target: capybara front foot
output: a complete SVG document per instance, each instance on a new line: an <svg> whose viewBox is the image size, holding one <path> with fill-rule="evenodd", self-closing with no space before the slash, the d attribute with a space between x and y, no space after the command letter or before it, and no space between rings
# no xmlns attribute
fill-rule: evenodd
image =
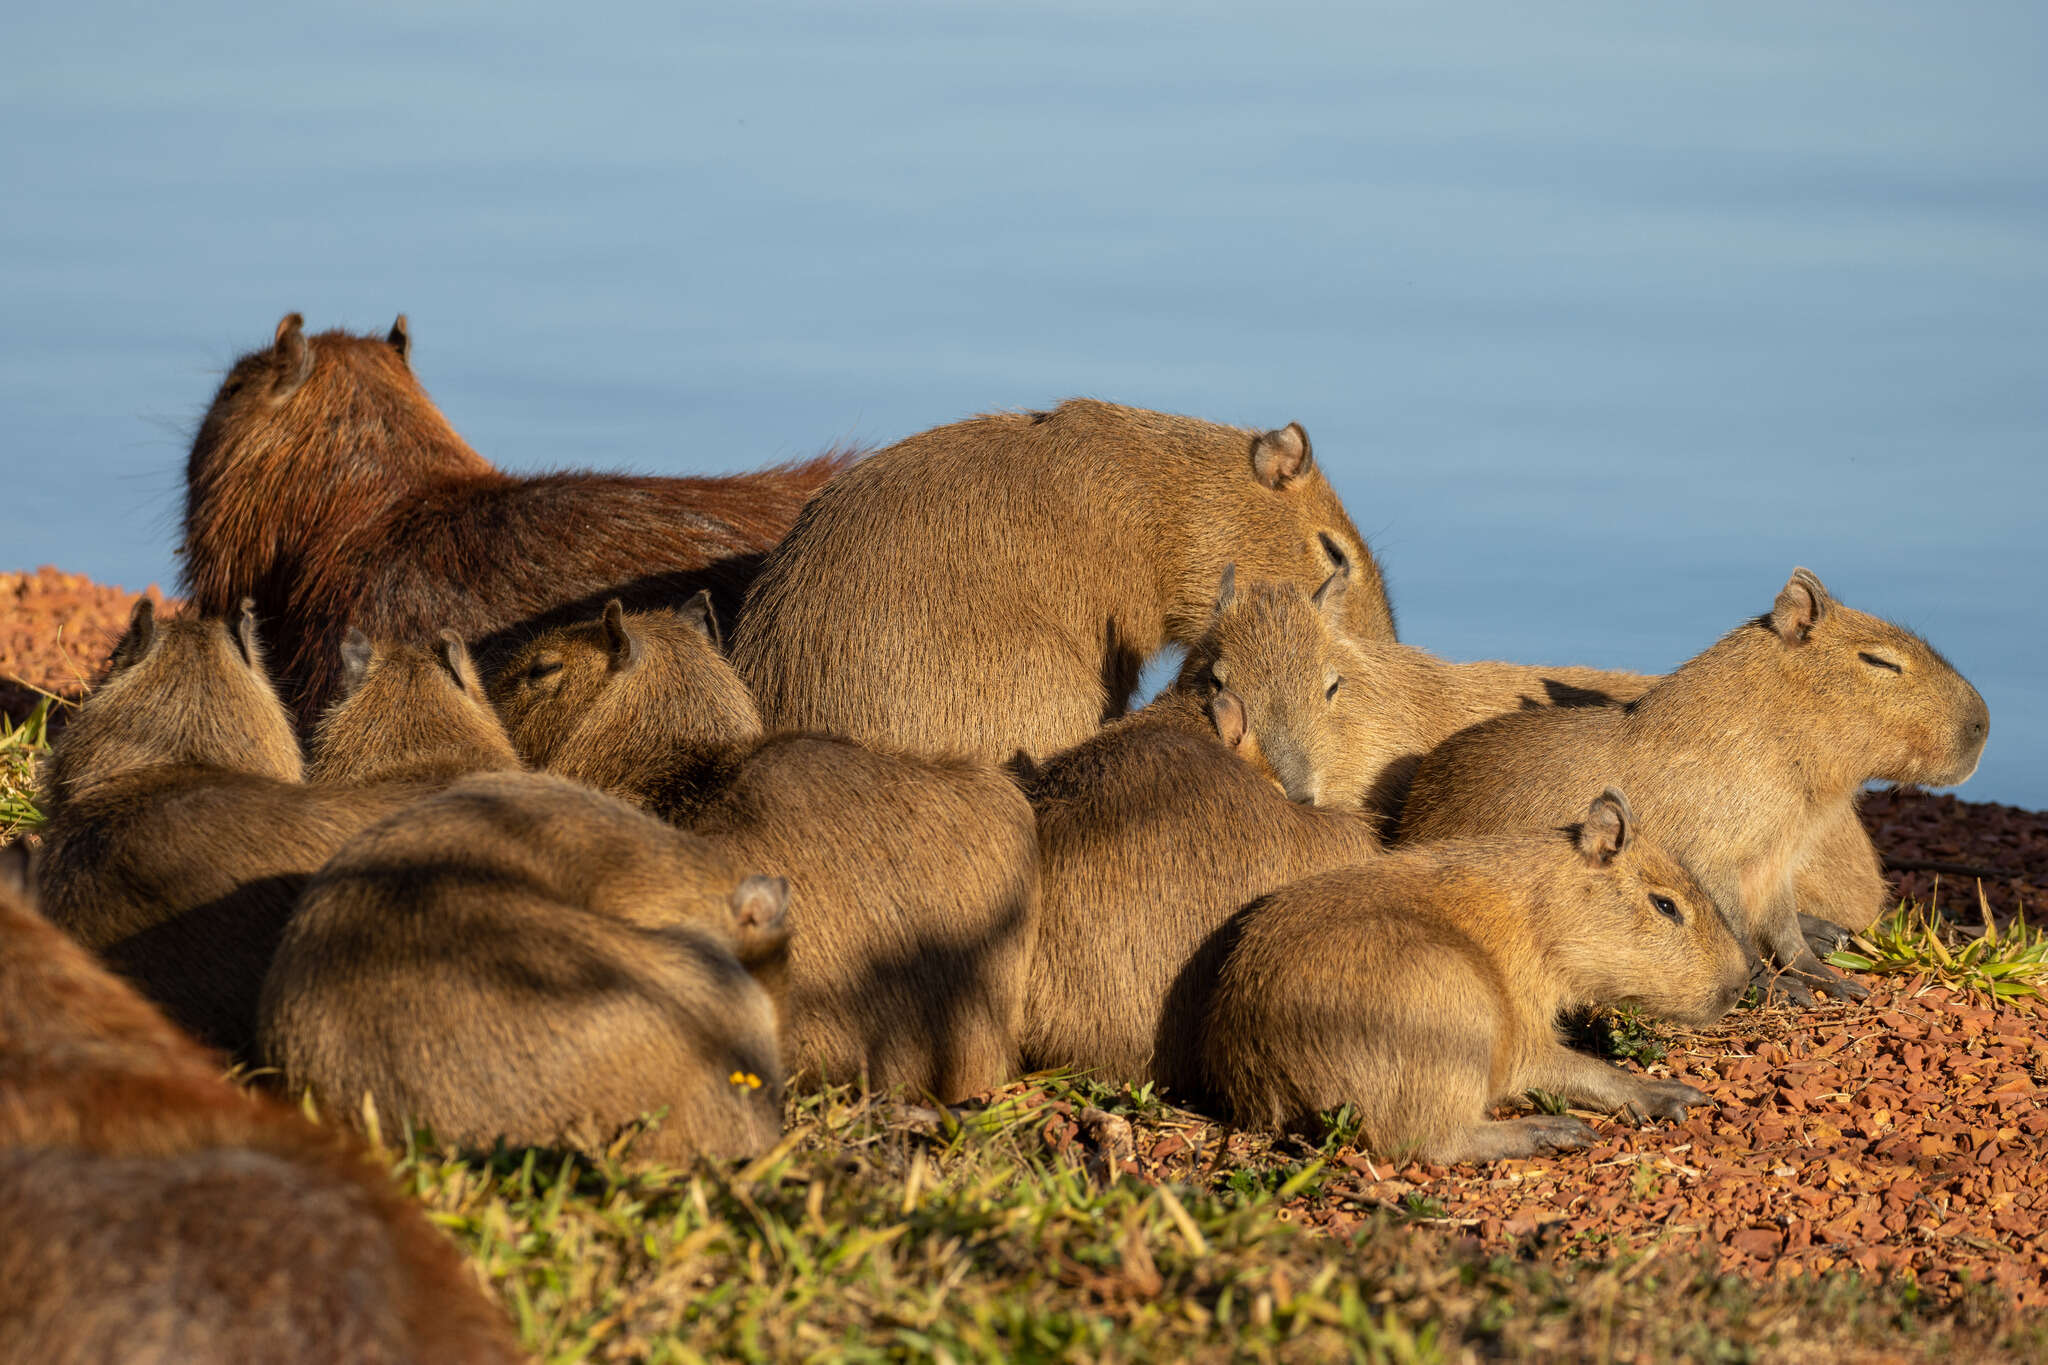
<svg viewBox="0 0 2048 1365"><path fill-rule="evenodd" d="M1801 933L1814 956L1824 960L1827 956L1848 946L1852 938L1851 931L1831 921L1802 913L1798 917Z"/></svg>
<svg viewBox="0 0 2048 1365"><path fill-rule="evenodd" d="M1582 1120L1570 1115L1536 1115L1515 1119L1480 1123L1449 1138L1425 1153L1426 1159L1440 1164L1479 1163L1589 1147L1598 1141L1598 1133Z"/></svg>
<svg viewBox="0 0 2048 1365"><path fill-rule="evenodd" d="M1685 1121L1690 1107L1711 1104L1710 1097L1693 1086L1677 1081L1647 1079L1640 1082L1640 1093L1623 1105L1624 1112L1639 1123L1655 1119L1676 1122Z"/></svg>

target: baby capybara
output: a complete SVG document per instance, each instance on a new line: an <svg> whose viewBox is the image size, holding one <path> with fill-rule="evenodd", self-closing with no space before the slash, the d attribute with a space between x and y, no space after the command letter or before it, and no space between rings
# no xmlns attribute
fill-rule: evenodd
<svg viewBox="0 0 2048 1365"><path fill-rule="evenodd" d="M492 1365L524 1359L503 1316L450 1245L347 1137L232 1087L221 1078L220 1065L38 914L0 871L0 1217L14 1233L0 1240L0 1340L10 1361L203 1361Z"/></svg>
<svg viewBox="0 0 2048 1365"><path fill-rule="evenodd" d="M1190 649L1182 677L1234 677L1247 672L1258 681L1238 689L1272 747L1269 756L1291 797L1320 804L1363 808L1385 832L1396 825L1415 768L1428 751L1461 729L1510 712L1546 707L1610 705L1632 701L1660 680L1656 676L1579 667L1536 666L1490 661L1453 664L1407 644L1357 640L1345 631L1341 610L1344 575L1336 574L1311 596L1288 582L1249 582L1218 612L1207 634ZM1880 861L1858 814L1859 788L1816 814L1817 832L1793 874L1800 911L1828 923L1812 925L1809 938L1838 941L1841 927L1860 932L1881 913L1888 893ZM1320 775L1313 789L1302 778L1309 771Z"/></svg>
<svg viewBox="0 0 2048 1365"><path fill-rule="evenodd" d="M1624 707L1534 710L1508 715L1462 731L1431 752L1417 769L1399 831L1403 842L1551 827L1575 815L1573 791L1612 779L1639 802L1645 835L1690 867L1748 940L1786 971L1779 983L1792 1000L1808 1000L1814 988L1854 999L1865 992L1820 962L1801 933L1793 876L1845 802L1869 779L1940 786L1962 782L1975 770L1988 730L1988 712L1980 695L1925 640L1880 619L1835 602L1814 574L1798 568L1766 614L1735 629Z"/></svg>
<svg viewBox="0 0 2048 1365"><path fill-rule="evenodd" d="M600 620L556 630L534 640L492 680L492 692L523 755L534 764L613 792L715 842L740 864L790 880L792 928L783 1051L795 1080L900 1086L949 1102L1003 1083L1017 1073L1017 1027L1038 905L1037 860L1031 809L1013 783L994 766L974 760L900 756L827 736L788 734L765 738L746 688L717 649L711 605L701 595L678 612L626 613L611 603Z"/></svg>
<svg viewBox="0 0 2048 1365"><path fill-rule="evenodd" d="M734 476L669 478L575 471L516 477L495 469L459 437L410 369L410 335L402 315L388 337L305 333L298 313L281 321L272 346L243 356L228 373L199 428L188 460L182 570L187 597L204 613L225 614L244 596L254 597L283 693L304 727L318 715L336 691L342 635L353 624L374 639L423 643L447 627L475 645L547 619L581 620L612 596L652 606L707 586L729 612L736 609L763 552L787 531L804 499L852 458L845 453Z"/></svg>
<svg viewBox="0 0 2048 1365"><path fill-rule="evenodd" d="M1646 1080L1563 1045L1555 1024L1562 1010L1625 1003L1696 1026L1713 1021L1742 996L1750 976L1745 953L1707 891L1680 863L1640 836L1625 799L1609 789L1567 830L1442 841L1401 851L1372 865L1324 873L1288 886L1246 911L1236 926L1204 1032L1210 1084L1237 1123L1264 1128L1299 1127L1348 1104L1370 1150L1438 1162L1483 1161L1592 1144L1597 1135L1577 1117L1535 1116L1496 1122L1487 1117L1493 1104L1539 1088L1578 1105L1678 1120L1708 1097L1679 1082Z"/></svg>
<svg viewBox="0 0 2048 1365"><path fill-rule="evenodd" d="M666 1161L760 1152L780 1137L783 1076L771 990L787 945L784 883L744 873L714 847L582 785L538 773L495 773L468 777L374 825L344 846L309 882L265 980L259 1013L260 1048L291 1095L309 1092L324 1113L359 1123L366 1100L384 1124L429 1126L440 1140L471 1146L563 1146L600 1156L645 1115L663 1115L632 1147L636 1157Z"/></svg>
<svg viewBox="0 0 2048 1365"><path fill-rule="evenodd" d="M1130 717L1117 721L1033 773L1028 788L1038 820L1043 906L1026 1007L1025 1060L1029 1066L1079 1068L1111 1082L1154 1082L1186 1092L1199 1090L1198 1035L1224 927L1245 904L1316 871L1374 861L1381 855L1372 825L1356 814L1294 803L1280 791L1240 696L1212 680L1204 696L1179 684Z"/></svg>
<svg viewBox="0 0 2048 1365"><path fill-rule="evenodd" d="M186 615L159 621L144 598L114 653L106 681L89 696L56 742L40 780L47 825L39 877L47 913L198 1038L229 1053L246 1054L253 1038L255 1001L276 940L306 878L354 832L461 771L518 764L492 712L425 651L402 646L409 680L437 686L399 686L401 671L363 670L372 680L339 706L315 745L336 767L384 780L355 786L307 785L292 722L270 686L253 616L246 606L230 621Z"/></svg>
<svg viewBox="0 0 2048 1365"><path fill-rule="evenodd" d="M1168 642L1192 643L1206 624L1218 574L1232 560L1246 573L1318 585L1336 566L1352 566L1356 580L1346 621L1362 637L1391 638L1394 627L1376 564L1320 468L1299 425L1259 432L1089 400L1072 400L1049 412L990 414L912 436L846 471L807 505L787 538L768 555L732 637L733 660L754 691L767 727L821 730L887 749L970 755L1005 763L1020 751L1036 761L1075 744L1127 708L1143 661Z"/></svg>

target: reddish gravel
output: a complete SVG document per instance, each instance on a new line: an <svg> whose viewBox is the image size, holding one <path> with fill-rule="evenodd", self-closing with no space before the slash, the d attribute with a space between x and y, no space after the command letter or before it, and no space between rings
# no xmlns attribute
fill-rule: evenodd
<svg viewBox="0 0 2048 1365"><path fill-rule="evenodd" d="M72 700L81 696L125 626L137 594L46 566L33 572L0 573L0 710L16 721L47 691ZM145 591L161 608L167 601L154 583Z"/></svg>

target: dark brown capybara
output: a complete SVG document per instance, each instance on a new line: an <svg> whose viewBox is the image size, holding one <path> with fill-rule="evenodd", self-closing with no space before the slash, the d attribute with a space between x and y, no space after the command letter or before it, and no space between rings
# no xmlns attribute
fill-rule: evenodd
<svg viewBox="0 0 2048 1365"><path fill-rule="evenodd" d="M1387 831L1396 827L1414 770L1426 753L1461 729L1512 712L1538 708L1625 704L1661 680L1655 675L1572 666L1538 666L1492 661L1453 663L1394 640L1360 640L1346 632L1342 604L1346 576L1335 574L1311 596L1291 582L1248 581L1189 652L1182 676L1250 677L1237 689L1272 746L1271 758L1292 798L1341 807L1360 805ZM1818 831L1793 874L1796 899L1815 943L1839 942L1841 928L1861 932L1883 912L1889 892L1879 858L1858 814L1860 787L1817 815ZM1320 776L1314 791L1301 778L1311 770Z"/></svg>
<svg viewBox="0 0 2048 1365"><path fill-rule="evenodd" d="M1212 678L1195 691L1186 679L1143 708L1054 758L1030 776L1028 788L1038 820L1043 906L1026 1007L1025 1060L1032 1067L1074 1067L1111 1082L1157 1083L1190 1095L1200 1092L1199 1032L1229 922L1245 904L1315 872L1376 861L1383 856L1372 824L1358 814L1292 802L1282 792L1262 748L1264 738L1233 686L1255 680L1235 677L1228 686Z"/></svg>
<svg viewBox="0 0 2048 1365"><path fill-rule="evenodd" d="M1433 750L1418 767L1399 828L1402 842L1550 827L1574 816L1577 790L1611 779L1642 807L1643 833L1692 868L1751 944L1783 968L1777 983L1793 1001L1809 1001L1814 988L1853 999L1866 992L1819 961L1802 933L1793 877L1843 807L1868 779L1934 785L1960 784L1974 771L1988 733L1988 711L1980 695L1924 639L1834 600L1813 573L1798 568L1767 613L1732 631L1626 706L1535 710L1504 716L1461 731Z"/></svg>
<svg viewBox="0 0 2048 1365"><path fill-rule="evenodd" d="M732 637L732 659L755 693L768 728L826 731L889 750L970 755L1001 763L1021 752L1038 761L1074 744L1126 710L1144 660L1169 642L1192 643L1205 627L1218 574L1231 561L1248 574L1319 585L1334 567L1351 566L1355 580L1346 622L1361 637L1392 638L1394 625L1374 560L1314 458L1299 425L1263 433L1089 400L1071 400L1048 412L990 414L929 431L882 450L837 478L804 508L789 536L768 555Z"/></svg>
<svg viewBox="0 0 2048 1365"><path fill-rule="evenodd" d="M540 773L491 773L466 778L372 826L336 852L307 885L266 978L259 1011L260 1049L291 1095L309 1093L325 1113L360 1123L366 1101L382 1124L430 1126L440 1140L473 1147L558 1145L601 1156L648 1114L662 1119L632 1143L634 1157L668 1162L759 1153L780 1138L783 1085L774 998L788 942L784 882L744 873L716 847L580 784Z"/></svg>
<svg viewBox="0 0 2048 1365"><path fill-rule="evenodd" d="M1210 1085L1238 1124L1291 1129L1347 1104L1359 1121L1364 1144L1378 1152L1439 1162L1483 1161L1592 1144L1597 1134L1576 1117L1544 1115L1496 1122L1487 1117L1493 1104L1538 1088L1580 1105L1678 1120L1708 1097L1684 1083L1644 1079L1563 1045L1555 1021L1568 1008L1626 1003L1696 1026L1716 1020L1743 995L1750 973L1745 951L1705 888L1677 861L1638 835L1625 799L1609 789L1569 828L1534 834L1453 839L1404 849L1371 865L1318 874L1284 888L1247 910L1238 922L1204 1030Z"/></svg>
<svg viewBox="0 0 2048 1365"><path fill-rule="evenodd" d="M272 346L243 356L231 369L203 419L188 459L182 573L187 596L205 614L226 614L244 595L254 599L285 700L307 729L335 694L343 633L353 624L374 639L424 643L443 627L480 646L540 621L584 619L611 596L649 605L679 600L702 585L733 613L764 552L787 532L803 500L853 458L846 451L737 476L671 478L579 471L516 477L497 470L463 440L425 392L409 365L410 336L402 315L387 338L332 331L307 337L296 312L280 321Z"/></svg>
<svg viewBox="0 0 2048 1365"><path fill-rule="evenodd" d="M481 693L463 693L456 672L470 668L458 642L435 653L400 646L406 669L367 667L364 687L339 705L315 745L335 767L382 780L350 786L307 782L293 723L270 686L253 616L245 606L231 622L191 614L159 621L144 598L112 658L108 678L84 702L47 759L40 786L47 815L40 878L46 913L202 1041L236 1055L248 1055L262 976L304 881L348 836L461 771L518 763Z"/></svg>
<svg viewBox="0 0 2048 1365"><path fill-rule="evenodd" d="M717 648L711 604L699 595L681 612L625 613L613 602L598 621L557 629L533 640L492 680L491 693L527 761L613 792L717 843L740 864L790 880L792 935L783 1050L794 1080L910 1089L949 1102L1003 1083L1017 1072L1017 1029L1039 903L1036 847L1031 808L1003 772L978 760L897 756L826 736L788 734L764 738L748 692Z"/></svg>
<svg viewBox="0 0 2048 1365"><path fill-rule="evenodd" d="M25 1361L293 1361L388 1365L499 1365L524 1359L507 1322L456 1251L350 1138L225 1083L220 1060L195 1044L39 914L0 868L0 1218L18 1233L0 1239L0 1338L10 1359Z"/></svg>

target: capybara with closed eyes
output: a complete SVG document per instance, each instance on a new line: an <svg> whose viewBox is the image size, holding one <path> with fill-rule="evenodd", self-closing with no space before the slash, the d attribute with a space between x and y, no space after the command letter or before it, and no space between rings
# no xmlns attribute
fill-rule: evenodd
<svg viewBox="0 0 2048 1365"><path fill-rule="evenodd" d="M1168 642L1191 643L1205 626L1219 572L1234 560L1244 573L1317 585L1337 566L1351 565L1356 581L1346 621L1362 637L1392 638L1393 622L1376 565L1296 425L1265 433L1078 398L1047 412L989 414L909 437L844 472L807 505L787 538L768 555L732 637L732 656L771 730L801 728L839 734L882 748L1009 760L1020 751L1036 761L1072 745L1127 709L1143 661Z"/></svg>
<svg viewBox="0 0 2048 1365"><path fill-rule="evenodd" d="M372 681L339 705L316 746L328 763L370 780L347 786L308 783L291 719L271 690L253 616L245 606L230 622L187 614L159 621L144 598L110 661L110 672L59 737L41 776L47 824L39 877L48 914L199 1038L225 1051L246 1056L253 1038L255 1003L270 956L305 879L353 833L461 771L518 764L487 703L461 691L453 669L470 667L458 641L438 654L396 646L408 670L365 669Z"/></svg>
<svg viewBox="0 0 2048 1365"><path fill-rule="evenodd" d="M197 432L187 464L182 573L187 596L204 613L225 614L245 595L254 598L284 697L307 728L337 690L341 638L352 625L376 640L423 643L445 627L477 646L549 620L582 620L613 595L644 606L679 600L697 587L709 587L728 613L735 611L763 552L787 531L804 499L849 462L847 453L731 476L671 478L579 471L520 476L501 473L466 443L428 396L410 367L411 336L403 315L386 337L334 331L308 336L296 312L279 322L272 346L241 357L224 380Z"/></svg>
<svg viewBox="0 0 2048 1365"><path fill-rule="evenodd" d="M1742 996L1750 977L1746 954L1706 889L1677 861L1639 836L1625 798L1609 789L1571 827L1534 834L1453 839L1406 849L1368 866L1323 873L1288 886L1245 911L1237 924L1206 1024L1204 1051L1211 1085L1237 1123L1264 1128L1302 1127L1321 1113L1349 1105L1369 1149L1436 1162L1484 1161L1591 1144L1596 1134L1576 1117L1546 1115L1492 1122L1491 1105L1537 1088L1579 1105L1677 1119L1708 1097L1682 1083L1643 1079L1562 1044L1555 1025L1561 1012L1578 1006L1628 1004L1696 1026L1713 1021Z"/></svg>
<svg viewBox="0 0 2048 1365"><path fill-rule="evenodd" d="M1038 907L1037 857L1031 809L1004 772L976 759L899 756L828 736L785 734L765 738L747 691L717 648L711 604L701 595L677 612L625 613L613 602L598 621L552 631L534 640L492 680L491 691L522 753L531 763L616 793L714 842L748 867L790 879L792 938L783 1038L785 1060L800 1083L864 1081L876 1090L904 1086L947 1102L1004 1083L1017 1072L1017 1032Z"/></svg>
<svg viewBox="0 0 2048 1365"><path fill-rule="evenodd" d="M1766 614L1735 629L1626 706L1539 710L1504 716L1459 732L1429 754L1417 770L1399 830L1403 842L1546 827L1571 817L1572 789L1611 779L1638 802L1645 835L1693 869L1749 941L1784 969L1779 982L1793 1000L1809 999L1813 988L1855 998L1863 989L1818 961L1801 932L1793 876L1847 800L1869 779L1933 785L1958 784L1974 772L1988 732L1988 711L1980 695L1924 640L1888 622L1836 602L1813 573L1798 568Z"/></svg>
<svg viewBox="0 0 2048 1365"><path fill-rule="evenodd" d="M374 825L340 849L309 882L265 980L259 1014L260 1048L290 1094L310 1091L319 1107L343 1121L360 1122L366 1095L384 1124L430 1126L439 1139L469 1146L564 1146L600 1156L644 1115L667 1111L659 1124L634 1142L634 1156L671 1162L758 1153L779 1138L783 1078L774 997L788 940L783 882L746 873L707 840L679 832L605 794L544 773L487 773L466 778Z"/></svg>
<svg viewBox="0 0 2048 1365"><path fill-rule="evenodd" d="M226 1083L219 1059L193 1043L36 911L0 868L0 1217L15 1234L0 1239L0 1336L9 1358L25 1361L303 1361L318 1365L508 1365L523 1358L508 1323L456 1251L351 1138Z"/></svg>

